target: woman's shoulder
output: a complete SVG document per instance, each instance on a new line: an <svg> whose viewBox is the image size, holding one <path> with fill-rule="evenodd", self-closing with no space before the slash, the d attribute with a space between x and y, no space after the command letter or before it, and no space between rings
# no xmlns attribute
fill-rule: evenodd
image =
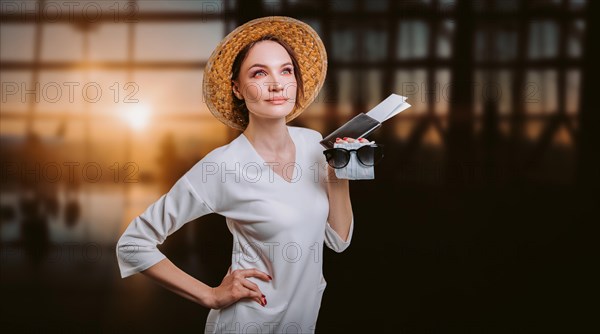
<svg viewBox="0 0 600 334"><path fill-rule="evenodd" d="M296 138L299 138L306 152L309 152L311 161L317 161L324 157L322 154L323 147L320 142L323 138L322 134L315 130L307 128L301 127L290 127L296 134Z"/></svg>
<svg viewBox="0 0 600 334"><path fill-rule="evenodd" d="M244 158L244 155L248 153L243 146L239 137L226 144L215 148L210 151L199 160L194 165L191 169L193 171L201 171L206 172L206 170L211 170L222 166L225 164L229 165L229 164L237 162Z"/></svg>
<svg viewBox="0 0 600 334"><path fill-rule="evenodd" d="M311 139L316 139L320 140L324 138L323 137L321 133L315 130L309 128L296 126L288 126L288 128L296 133L301 136L310 138Z"/></svg>

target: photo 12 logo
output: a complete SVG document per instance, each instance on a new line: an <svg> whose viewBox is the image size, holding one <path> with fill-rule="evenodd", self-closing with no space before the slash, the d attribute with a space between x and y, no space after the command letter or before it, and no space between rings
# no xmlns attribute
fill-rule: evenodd
<svg viewBox="0 0 600 334"><path fill-rule="evenodd" d="M4 17L6 22L16 21L23 22L43 22L90 23L103 22L126 23L134 23L139 21L139 8L137 2L129 1L0 1L0 12Z"/></svg>
<svg viewBox="0 0 600 334"><path fill-rule="evenodd" d="M124 83L114 82L109 86L103 88L102 85L96 82L88 82L84 83L76 82L49 82L43 83L37 82L32 85L24 82L4 81L0 84L1 88L1 103L23 103L34 102L38 103L42 102L49 103L74 103L82 101L89 103L98 103L105 97L104 92L108 91L114 103L137 103L140 101L135 97L139 90L139 85L135 82L128 82Z"/></svg>
<svg viewBox="0 0 600 334"><path fill-rule="evenodd" d="M68 183L72 183L81 181L89 183L106 182L112 182L135 183L139 182L138 174L139 172L139 166L134 162L129 162L122 164L115 162L110 165L105 165L92 161L83 164L75 161L66 161L61 163L53 161L44 163L37 162L32 163L3 161L0 165L0 180L4 183L10 180L17 180L24 183L31 182L40 182L55 183L59 182Z"/></svg>

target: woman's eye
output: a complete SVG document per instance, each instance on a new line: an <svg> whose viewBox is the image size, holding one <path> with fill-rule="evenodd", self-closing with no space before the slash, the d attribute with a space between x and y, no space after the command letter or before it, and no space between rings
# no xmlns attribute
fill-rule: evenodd
<svg viewBox="0 0 600 334"><path fill-rule="evenodd" d="M292 69L288 68L286 69L285 69L281 72L284 74L290 74L292 73Z"/></svg>
<svg viewBox="0 0 600 334"><path fill-rule="evenodd" d="M253 76L254 77L263 76L261 75L265 75L267 74L263 71L258 71L254 73Z"/></svg>

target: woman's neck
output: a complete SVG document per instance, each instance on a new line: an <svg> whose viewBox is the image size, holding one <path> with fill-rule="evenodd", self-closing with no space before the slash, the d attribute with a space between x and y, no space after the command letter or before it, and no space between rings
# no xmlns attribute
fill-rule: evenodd
<svg viewBox="0 0 600 334"><path fill-rule="evenodd" d="M289 148L291 143L291 138L284 118L280 119L272 120L252 120L243 133L252 143L256 149L271 152L281 152Z"/></svg>

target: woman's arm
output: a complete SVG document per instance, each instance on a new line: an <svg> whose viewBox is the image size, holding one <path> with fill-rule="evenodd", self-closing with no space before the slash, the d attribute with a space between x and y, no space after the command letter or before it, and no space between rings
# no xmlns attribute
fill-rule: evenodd
<svg viewBox="0 0 600 334"><path fill-rule="evenodd" d="M156 264L141 272L161 286L191 301L208 308L215 309L226 307L241 299L252 299L262 306L266 306L267 302L266 297L260 290L256 284L246 279L248 277L256 277L265 281L270 281L271 277L267 274L256 269L240 269L226 275L219 286L213 288L198 280L183 271L172 263L169 259L165 258Z"/></svg>
<svg viewBox="0 0 600 334"><path fill-rule="evenodd" d="M351 203L349 189L349 180L345 179L338 179L335 174L335 170L331 167L327 165L328 180L327 184L329 200L329 215L328 222L334 230L344 241L348 241L348 238L353 218L352 206Z"/></svg>
<svg viewBox="0 0 600 334"><path fill-rule="evenodd" d="M140 272L162 286L171 291L191 301L208 308L215 308L215 304L214 295L211 287L189 275L174 264L167 258L165 258L156 264Z"/></svg>
<svg viewBox="0 0 600 334"><path fill-rule="evenodd" d="M186 174L176 182L169 192L163 195L130 223L117 243L116 252L122 279L140 272L167 289L189 300L209 308L217 309L225 307L243 298L250 298L262 305L266 305L266 298L256 284L245 277L258 277L267 281L271 279L267 274L254 269L237 270L225 276L220 285L213 288L194 278L173 264L157 247L165 241L167 237L179 229L188 222L213 211L196 192L188 181Z"/></svg>

